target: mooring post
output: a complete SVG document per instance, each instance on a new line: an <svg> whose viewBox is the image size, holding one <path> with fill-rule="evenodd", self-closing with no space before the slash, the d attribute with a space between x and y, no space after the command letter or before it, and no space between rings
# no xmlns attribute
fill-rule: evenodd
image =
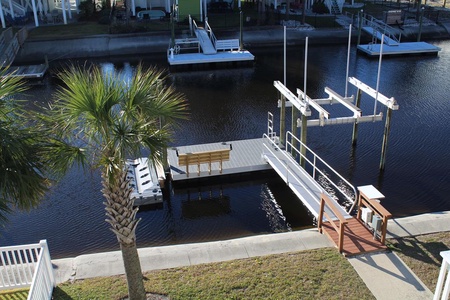
<svg viewBox="0 0 450 300"><path fill-rule="evenodd" d="M285 121L286 105L286 101L285 96L280 93L281 94L280 101L281 99L280 114L280 145L284 146L285 144Z"/></svg>
<svg viewBox="0 0 450 300"><path fill-rule="evenodd" d="M420 11L419 29L418 31L417 42L420 42L421 38L421 34L423 21L424 7L422 7Z"/></svg>
<svg viewBox="0 0 450 300"><path fill-rule="evenodd" d="M387 109L387 113L385 125L383 138L381 155L380 164L380 170L384 170L385 166L386 154L387 147L387 143L390 131L390 125L392 113L392 109L388 108Z"/></svg>
<svg viewBox="0 0 450 300"><path fill-rule="evenodd" d="M302 168L305 168L306 162L305 158L306 154L306 148L303 146L306 145L307 139L307 116L303 114L302 113L301 120L301 140L302 144L300 148L301 155L300 160L300 166L301 164Z"/></svg>
<svg viewBox="0 0 450 300"><path fill-rule="evenodd" d="M297 131L298 133L297 125L297 121L299 113L298 109L296 107L292 106L292 118L291 131L294 137L297 137ZM291 153L294 158L296 156L296 152L295 149L297 149L297 143L296 139L293 138L291 141L292 145L291 146Z"/></svg>
<svg viewBox="0 0 450 300"><path fill-rule="evenodd" d="M359 15L359 19L358 34L357 46L361 45L360 44L361 31L362 27L363 17L363 10L361 10Z"/></svg>
<svg viewBox="0 0 450 300"><path fill-rule="evenodd" d="M239 49L240 51L243 50L243 13L241 9L240 12L240 32ZM239 2L240 4L240 1Z"/></svg>
<svg viewBox="0 0 450 300"><path fill-rule="evenodd" d="M353 125L352 143L353 148L355 146L356 146L357 141L358 129L358 124L356 121ZM361 89L358 88L357 92L356 101L355 103L356 107L360 108L360 105L362 93Z"/></svg>
<svg viewBox="0 0 450 300"><path fill-rule="evenodd" d="M280 145L285 146L285 132L286 132L285 128L286 100L285 96L281 94L280 121ZM286 38L287 40L286 31L286 26L284 26L284 38L283 53L284 58L283 67L283 76L284 78L283 83L285 87L286 85L287 76L286 73Z"/></svg>

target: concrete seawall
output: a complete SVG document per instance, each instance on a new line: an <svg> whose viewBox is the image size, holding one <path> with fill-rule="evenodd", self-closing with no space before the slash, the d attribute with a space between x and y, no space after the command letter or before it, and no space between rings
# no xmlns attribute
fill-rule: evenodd
<svg viewBox="0 0 450 300"><path fill-rule="evenodd" d="M105 57L124 55L140 55L154 53L165 53L169 45L170 37L170 32L127 34L115 35L102 35L54 39L28 39L16 57L15 63L23 64L36 62L42 63L46 56L50 61L59 59ZM348 31L344 29L307 30L288 29L286 36L287 46L296 46L304 44L307 35L311 44L345 44L348 40ZM283 26L265 28L261 27L243 32L244 47L249 50L259 47L274 47L284 44ZM422 35L423 39L446 39L450 38L449 34L445 28L440 26L428 26L423 28ZM239 38L239 31L217 31L216 36L221 39ZM411 40L415 39L417 28L412 28L404 31L402 40ZM356 42L358 32L354 30L352 37L353 42ZM367 42L370 38L363 34L361 42Z"/></svg>

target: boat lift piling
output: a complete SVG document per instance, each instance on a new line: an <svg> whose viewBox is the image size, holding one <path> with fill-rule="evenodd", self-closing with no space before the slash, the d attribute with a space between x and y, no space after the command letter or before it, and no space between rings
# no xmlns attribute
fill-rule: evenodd
<svg viewBox="0 0 450 300"><path fill-rule="evenodd" d="M286 132L285 128L285 124L286 104L286 98L282 91L280 89L280 141L280 145L284 146L286 141L285 140L285 132ZM284 49L283 47L284 55L284 66L283 70L284 74L284 86L286 86L286 26L284 26Z"/></svg>
<svg viewBox="0 0 450 300"><path fill-rule="evenodd" d="M303 145L306 145L307 137L307 120L309 107L308 102L306 90L307 90L307 69L308 47L308 37L306 37L305 44L304 77L304 83L303 100L306 104L306 110L302 113L301 120L302 124L301 129L301 141L302 145L300 151L301 151L300 165L304 168L305 168L306 149ZM309 116L311 114L310 110L309 112ZM294 125L294 118L292 122Z"/></svg>
<svg viewBox="0 0 450 300"><path fill-rule="evenodd" d="M297 89L297 96L292 93L286 86L286 27L284 27L284 84L278 81L274 81L274 86L279 92L280 97L278 104L280 108L280 145L285 146L285 121L286 107L292 107L292 131L294 134L298 131L295 127L301 127L300 140L302 145L307 145L307 126L318 126L344 124L350 123L353 124L352 140L352 147L356 146L358 131L358 124L361 122L371 122L380 121L384 118L382 113L377 114L377 103L379 102L387 107L387 113L382 145L380 164L380 170L383 170L385 166L387 143L390 131L390 126L392 114L392 110L398 110L399 106L393 97L389 98L378 92L381 72L381 68L383 45L381 45L376 86L376 90L353 77L349 77L349 63L350 52L348 50L345 86L345 95L342 96L327 86L324 90L328 95L328 98L320 99L312 99L306 94L307 83L308 36L306 38L305 45L304 86L304 91ZM350 110L354 116L330 118L328 112L320 105L337 103L341 104ZM363 91L374 99L374 107L372 115L363 115L360 108L362 95ZM348 82L357 88L356 102L353 104L355 96L348 97ZM310 106L316 110L319 114L319 119L307 120L311 113ZM304 146L301 146L300 165L304 168ZM349 28L349 42L348 44L349 50L351 45L351 35L352 25ZM297 117L299 111L302 115L300 121ZM384 40L384 33L381 38Z"/></svg>

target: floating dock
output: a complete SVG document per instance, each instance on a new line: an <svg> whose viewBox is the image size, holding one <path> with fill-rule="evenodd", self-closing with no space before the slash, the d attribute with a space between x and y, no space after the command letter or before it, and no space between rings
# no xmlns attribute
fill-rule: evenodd
<svg viewBox="0 0 450 300"><path fill-rule="evenodd" d="M401 32L394 28L375 18L366 16L363 20L363 25L361 29L372 36L372 40L371 43L357 46L357 49L369 56L379 56L381 51L381 43L383 43L383 47L382 52L383 56L406 55L423 55L427 54L432 55L437 55L441 48L425 42L401 42Z"/></svg>
<svg viewBox="0 0 450 300"><path fill-rule="evenodd" d="M167 58L170 66L181 66L202 64L215 63L232 63L253 62L255 58L248 50L241 49L239 39L234 39L218 40L215 36L207 21L205 21L205 28L201 27L198 27L195 21L190 19L190 22L192 30L191 37L176 39L170 43L169 49L167 51Z"/></svg>
<svg viewBox="0 0 450 300"><path fill-rule="evenodd" d="M2 32L0 36L0 65L2 69L2 75L5 76L17 77L34 81L41 83L49 67L47 58L44 64L15 66L13 64L16 55L26 39L28 34L26 28L21 28L18 32L14 34L11 27Z"/></svg>
<svg viewBox="0 0 450 300"><path fill-rule="evenodd" d="M223 142L177 147L168 149L168 160L170 167L170 174L173 182L186 181L215 176L237 174L256 171L272 170L271 166L262 158L263 147L266 139L262 138L253 139ZM192 156L193 159L199 159L200 165L193 161L187 166L182 160L183 155ZM203 161L210 159L210 154L212 155L211 163L211 167ZM224 156L220 157L219 153L223 154L223 152L229 152L228 158Z"/></svg>
<svg viewBox="0 0 450 300"><path fill-rule="evenodd" d="M48 64L38 64L40 65L36 65L14 66L10 66L5 73L12 77L19 77L25 79L43 79L48 69Z"/></svg>
<svg viewBox="0 0 450 300"><path fill-rule="evenodd" d="M168 61L171 66L188 65L198 64L213 63L241 62L254 62L254 57L249 51L245 50L241 51L235 51L219 52L212 55L206 55L202 53L189 53L174 55L172 57L168 56Z"/></svg>
<svg viewBox="0 0 450 300"><path fill-rule="evenodd" d="M157 172L158 169L146 157L133 160L127 160L126 164L128 173L127 177L130 181L129 183L133 190L130 196L131 199L134 198L134 206L138 206L161 203L163 200L163 196L160 181L162 175Z"/></svg>

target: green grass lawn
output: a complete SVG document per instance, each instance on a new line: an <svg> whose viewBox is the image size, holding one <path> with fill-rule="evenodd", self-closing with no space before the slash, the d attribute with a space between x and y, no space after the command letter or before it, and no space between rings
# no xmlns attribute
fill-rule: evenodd
<svg viewBox="0 0 450 300"><path fill-rule="evenodd" d="M346 259L333 248L313 250L209 264L205 264L188 267L154 271L145 274L145 287L148 292L158 295L165 295L172 299L375 299L371 293ZM442 260L439 253L450 249L450 232L433 234L389 240L388 244L424 283L432 292L435 288ZM72 283L68 282L58 285L55 289L53 295L55 299L121 299L126 296L127 290L124 276L114 276L110 277L79 280ZM17 290L0 292L0 299L11 300L26 300L28 289Z"/></svg>
<svg viewBox="0 0 450 300"><path fill-rule="evenodd" d="M398 239L393 239L389 241L389 247L399 255L399 256L423 282L433 293L435 290L443 257L440 256L440 252L450 250L450 232L444 232L442 233L431 234L413 237L409 237Z"/></svg>
<svg viewBox="0 0 450 300"><path fill-rule="evenodd" d="M166 295L171 299L375 299L371 293L345 258L333 248L328 248L301 252L246 259L150 272L145 274L145 286L147 291L155 294ZM59 285L54 292L55 299L121 299L127 294L124 276L113 276L113 277L84 280Z"/></svg>

